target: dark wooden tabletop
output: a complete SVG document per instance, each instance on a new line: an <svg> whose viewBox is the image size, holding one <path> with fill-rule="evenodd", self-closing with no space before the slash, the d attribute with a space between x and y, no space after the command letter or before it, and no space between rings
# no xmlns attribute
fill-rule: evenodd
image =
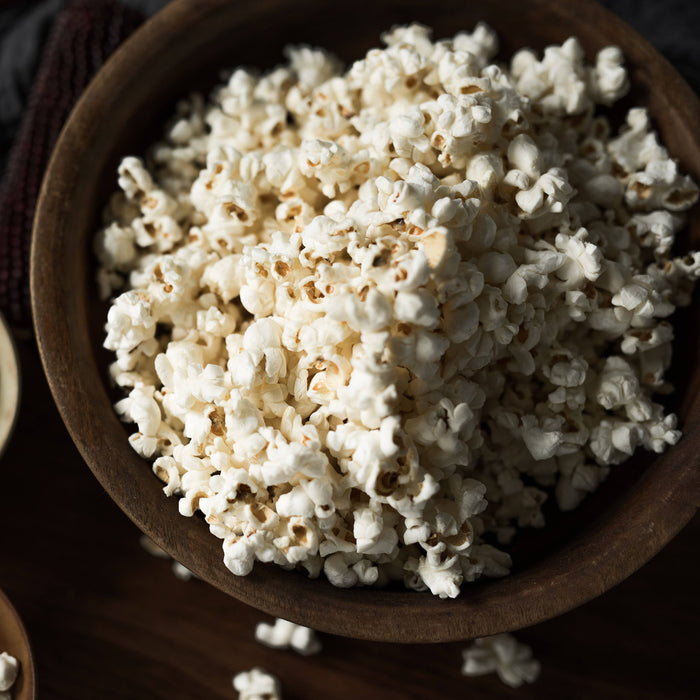
<svg viewBox="0 0 700 700"><path fill-rule="evenodd" d="M259 665L279 675L285 699L375 699L379 700L469 698L595 698L694 699L700 696L697 661L700 656L700 567L698 557L700 519L696 518L663 552L632 577L597 600L556 619L518 633L516 637L532 646L543 667L538 682L512 691L494 676L472 679L460 675L462 644L408 645L369 643L322 635L323 650L319 656L306 657L262 647L252 638L256 622L270 618L197 580L182 581L174 576L168 561L150 556L139 544L139 531L107 496L77 453L55 409L32 340L18 342L23 372L22 407L15 433L0 465L0 586L13 602L29 633L37 668L40 699L236 699L230 680L236 672Z"/></svg>

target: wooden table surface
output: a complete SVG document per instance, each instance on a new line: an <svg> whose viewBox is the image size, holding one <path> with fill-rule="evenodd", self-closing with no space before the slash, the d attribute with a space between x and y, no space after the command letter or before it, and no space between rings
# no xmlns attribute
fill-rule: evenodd
<svg viewBox="0 0 700 700"><path fill-rule="evenodd" d="M538 682L512 691L493 676L471 679L460 676L462 644L406 645L360 642L322 634L323 652L313 658L265 648L252 639L256 622L270 619L198 580L181 581L173 575L170 563L147 554L139 544L139 531L106 495L76 451L54 407L32 339L18 342L23 368L22 406L16 431L0 464L0 586L13 602L29 633L37 668L40 699L236 699L230 680L235 673L258 664L279 675L285 699L379 700L469 698L636 698L665 700L700 697L697 662L700 657L700 569L698 554L700 519L696 518L663 552L632 577L602 597L570 613L516 634L532 647L543 668Z"/></svg>

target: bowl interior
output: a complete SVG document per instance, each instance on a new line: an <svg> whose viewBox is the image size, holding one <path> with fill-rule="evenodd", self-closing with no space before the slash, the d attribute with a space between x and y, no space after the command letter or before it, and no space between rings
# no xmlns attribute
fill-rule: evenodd
<svg viewBox="0 0 700 700"><path fill-rule="evenodd" d="M700 415L697 305L676 315L678 334L672 377L681 387L669 404L679 411L686 438L662 458L642 453L615 469L603 487L571 514L548 508L548 528L519 535L511 550L515 564L511 577L465 586L459 599L446 601L402 590L339 590L324 581L258 564L250 577L236 578L223 565L220 544L201 519L180 517L175 499L167 499L146 463L127 445L127 431L112 412L113 393L105 374L110 355L101 348L107 307L97 299L91 244L107 196L116 189L116 166L123 155L140 154L158 137L178 98L194 90L206 93L220 78L220 69L242 65L269 68L283 60L282 48L290 42L324 46L349 63L379 43L379 34L395 24L420 21L434 28L436 37L447 37L484 19L498 32L503 59L522 46L538 49L576 34L590 59L605 45L618 44L626 56L634 89L624 104L646 104L665 143L687 172L700 181L700 138L695 127L700 118L697 99L670 66L627 26L594 3L495 2L356 2L346 8L322 1L235 3L219 1L176 0L134 35L99 74L78 105L60 139L46 177L36 219L32 260L32 289L37 335L49 382L68 429L92 470L112 497L143 531L199 576L240 599L267 612L329 632L388 641L437 641L486 635L531 624L574 607L616 584L656 553L693 515L699 492L696 475ZM697 245L700 235L700 212L692 212L683 246Z"/></svg>

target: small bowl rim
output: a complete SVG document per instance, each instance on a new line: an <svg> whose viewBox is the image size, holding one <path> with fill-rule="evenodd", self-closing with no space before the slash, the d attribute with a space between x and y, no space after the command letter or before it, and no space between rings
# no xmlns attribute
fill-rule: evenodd
<svg viewBox="0 0 700 700"><path fill-rule="evenodd" d="M18 352L9 325L1 312L0 315L0 460L11 439L18 417L21 392L21 373Z"/></svg>
<svg viewBox="0 0 700 700"><path fill-rule="evenodd" d="M74 169L75 153L86 153L80 130L84 119L99 115L101 102L107 98L111 80L123 80L133 60L148 55L148 44L156 34L180 28L197 15L197 3L192 0L174 0L133 34L105 65L81 97L59 137L42 186L35 219L31 256L31 293L36 336L44 369L61 416L85 461L113 499L147 536L202 578L240 600L266 612L330 633L382 641L407 642L432 642L462 639L516 629L559 615L594 598L629 576L659 551L689 522L700 501L698 479L689 466L698 464L698 451L687 437L667 453L659 457L612 514L604 518L564 553L556 553L547 559L550 577L546 582L540 578L540 563L518 574L516 598L511 584L516 574L491 582L455 599L442 601L425 594L359 589L329 591L329 584L314 582L314 605L308 605L297 596L310 589L297 585L291 573L258 563L250 577L241 579L214 566L203 562L188 548L195 540L174 541L156 513L127 501L124 485L97 460L94 438L73 409L91 393L81 375L67 380L71 362L85 354L81 333L72 334L55 322L71 297L51 263L52 246L62 245L63 231L55 231L53 219L60 199L68 197L77 177L64 177ZM579 4L590 14L610 24L654 56L679 97L700 123L700 101L671 65L628 25L593 0L584 0ZM700 434L700 392L695 392L684 432ZM226 0L208 0L205 11L226 4ZM659 489L658 477L665 474L677 476L666 480ZM413 613L428 614L430 618L412 619ZM614 532L612 540L596 540ZM175 510L173 517L185 521ZM168 525L185 532L178 524Z"/></svg>
<svg viewBox="0 0 700 700"><path fill-rule="evenodd" d="M0 612L4 611L9 614L10 622L4 626L7 628L12 627L19 637L22 645L22 649L4 649L0 648L0 652L5 651L21 661L20 674L23 684L22 691L18 693L14 685L12 689L12 697L18 700L35 700L37 691L36 674L36 668L33 651L25 625L11 601L4 591L0 588Z"/></svg>

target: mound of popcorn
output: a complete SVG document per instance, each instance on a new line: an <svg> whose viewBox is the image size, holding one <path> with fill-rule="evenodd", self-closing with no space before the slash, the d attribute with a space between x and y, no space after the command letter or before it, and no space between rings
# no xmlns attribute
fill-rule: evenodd
<svg viewBox="0 0 700 700"><path fill-rule="evenodd" d="M572 509L638 447L660 452L680 438L675 419L652 398L670 389L663 376L671 361L671 312L690 301L693 283L700 274L700 253L675 256L671 246L699 192L660 143L643 108L632 109L616 134L596 105L609 106L629 89L622 54L615 46L602 49L589 66L575 37L543 51L519 50L507 65L494 64L498 38L486 25L434 42L429 29L413 23L384 34L385 48L372 50L346 70L323 49L287 48L287 64L264 74L238 69L206 99L196 94L181 102L163 140L151 147L146 160L124 157L96 244L102 294L112 296L105 347L117 354L110 375L129 394L115 406L124 421L137 425L129 443L147 460L184 517L200 513L223 544L224 563L236 575L247 575L257 560L305 570L340 587L379 585L395 580L442 597L456 597L463 582L509 573L510 557L502 549L521 527L543 527L542 503L553 497L562 509Z"/></svg>

